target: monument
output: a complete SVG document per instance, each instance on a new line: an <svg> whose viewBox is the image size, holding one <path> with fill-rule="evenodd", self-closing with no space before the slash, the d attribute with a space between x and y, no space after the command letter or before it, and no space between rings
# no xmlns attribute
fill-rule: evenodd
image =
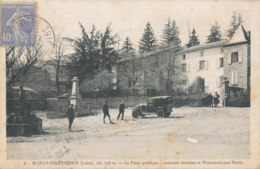
<svg viewBox="0 0 260 169"><path fill-rule="evenodd" d="M90 104L82 104L81 101L81 97L79 91L79 86L78 84L79 80L77 77L73 77L72 82L72 87L71 94L68 93L58 96L57 97L55 100L51 101L49 100L48 104L49 106L52 105L47 114L47 118L64 118L68 116L66 114L69 104L72 104L75 111L75 115L78 117L81 117L90 115L94 115L90 108Z"/></svg>
<svg viewBox="0 0 260 169"><path fill-rule="evenodd" d="M78 81L79 81L77 77L74 77L72 80L72 90L70 98L70 105L71 103L76 111L79 110L81 101L81 97L79 91L78 85Z"/></svg>

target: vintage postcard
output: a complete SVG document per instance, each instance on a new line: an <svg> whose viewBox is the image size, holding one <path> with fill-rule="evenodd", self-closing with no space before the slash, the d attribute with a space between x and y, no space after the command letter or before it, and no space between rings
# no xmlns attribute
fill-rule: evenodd
<svg viewBox="0 0 260 169"><path fill-rule="evenodd" d="M260 46L260 1L254 0L227 1L221 0L164 0L160 1L150 0L51 0L38 0L26 1L6 0L0 2L0 77L1 81L0 86L0 169L75 168L132 168L211 168L260 169L260 116L259 112Z"/></svg>

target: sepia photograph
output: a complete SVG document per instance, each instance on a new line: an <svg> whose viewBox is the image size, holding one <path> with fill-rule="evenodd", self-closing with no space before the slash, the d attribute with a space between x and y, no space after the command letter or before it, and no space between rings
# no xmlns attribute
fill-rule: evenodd
<svg viewBox="0 0 260 169"><path fill-rule="evenodd" d="M161 1L149 0L122 1L118 0L99 1L89 0L18 1L8 0L0 3L0 19L1 87L1 123L0 169L23 168L203 168L249 168L256 169L260 166L259 93L258 52L259 48L260 1L242 1L166 0Z"/></svg>

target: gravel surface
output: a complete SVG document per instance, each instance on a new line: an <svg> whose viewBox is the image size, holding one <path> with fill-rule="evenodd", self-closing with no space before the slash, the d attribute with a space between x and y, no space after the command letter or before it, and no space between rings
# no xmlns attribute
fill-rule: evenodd
<svg viewBox="0 0 260 169"><path fill-rule="evenodd" d="M72 133L68 129L68 121L66 118L62 119L46 119L46 112L38 112L37 116L43 119L43 128L45 133L42 135L37 135L30 137L7 137L7 159L76 159L80 158L89 159L166 159L215 159L230 158L234 159L245 158L249 158L250 146L250 108L199 108L183 107L174 109L169 118L159 118L154 114L147 115L145 118L133 119L131 115L131 109L126 109L125 116L125 120L116 121L116 118L118 113L118 109L110 109L110 113L112 120L115 124L109 124L106 118L106 124L103 124L103 116L101 112L96 116L81 117L75 119L72 128Z"/></svg>

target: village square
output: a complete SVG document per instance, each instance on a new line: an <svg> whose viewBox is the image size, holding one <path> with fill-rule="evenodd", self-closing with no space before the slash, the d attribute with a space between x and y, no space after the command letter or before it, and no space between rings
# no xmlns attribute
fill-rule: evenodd
<svg viewBox="0 0 260 169"><path fill-rule="evenodd" d="M191 24L179 23L171 16L164 18L165 23L159 27L162 34L155 34L153 26L158 27L155 22L145 21L138 41L132 41L127 30L119 35L112 21L103 28L78 19L78 31L76 36L57 32L53 23L47 18L40 17L35 19L33 15L15 18L23 13L29 13L34 11L34 5L26 7L18 6L5 22L8 26L7 33L13 32L16 39L13 46L6 42L7 46L5 50L6 64L6 122L7 158L20 160L25 159L110 159L155 159L159 158L172 159L213 158L217 159L232 158L236 159L248 158L250 154L250 81L251 74L250 41L251 34L248 22L240 12L234 11L229 12L229 23L225 26L215 18L209 26L201 25L207 32L206 39L200 40L200 33L197 28ZM17 20L33 25L34 21L39 23L39 33L34 41L30 41L35 46L26 46L28 42L23 40L29 37L21 33L24 29L18 29L21 24ZM181 38L183 25L187 28L185 40ZM26 47L14 46L21 42ZM6 32L4 42L9 39ZM221 26L228 28L223 30Z"/></svg>

